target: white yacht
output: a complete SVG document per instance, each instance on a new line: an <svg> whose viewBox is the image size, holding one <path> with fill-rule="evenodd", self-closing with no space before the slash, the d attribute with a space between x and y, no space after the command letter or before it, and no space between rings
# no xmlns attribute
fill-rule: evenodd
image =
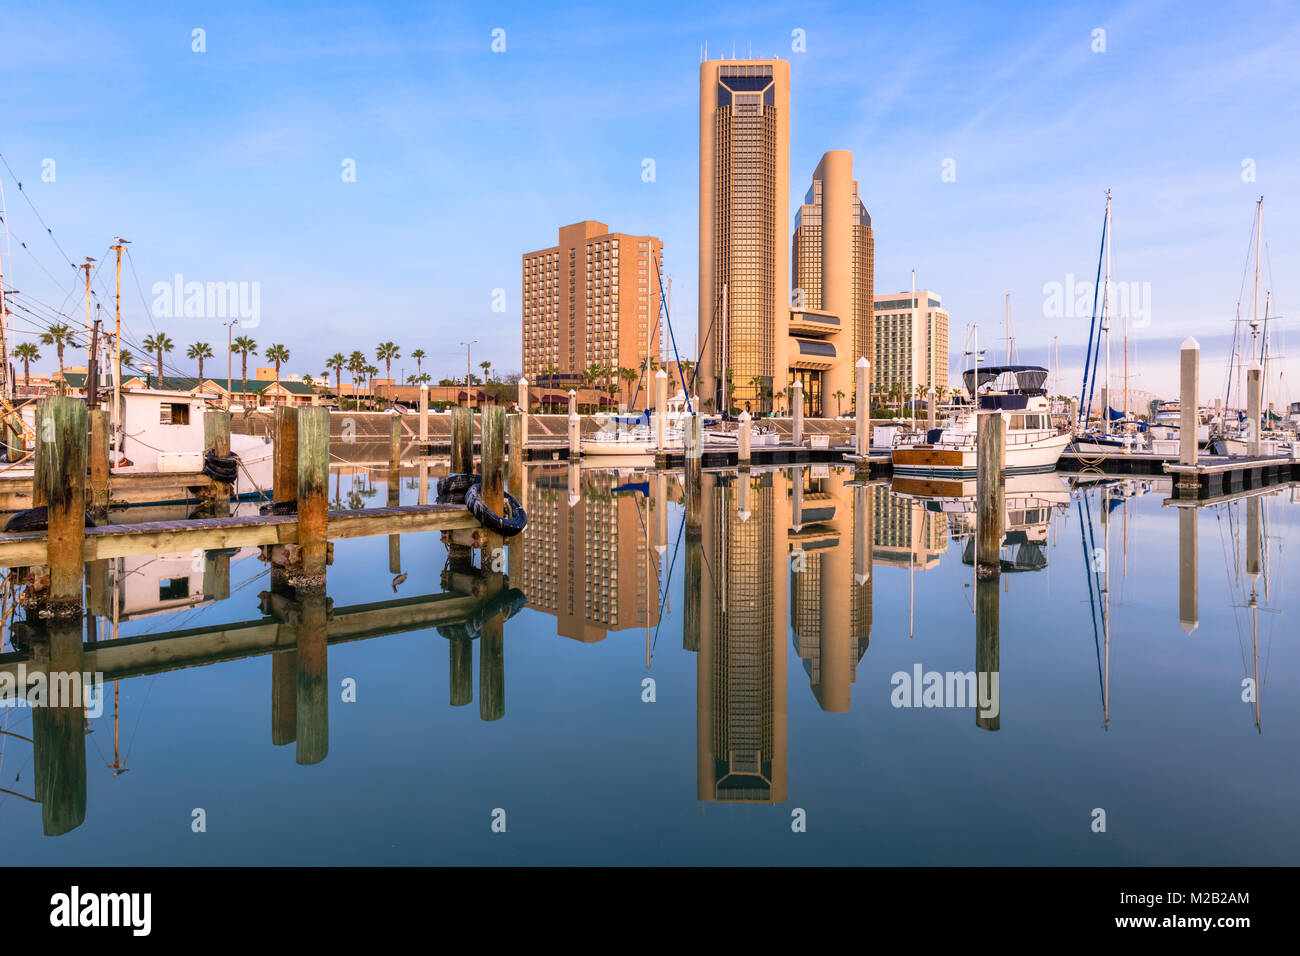
<svg viewBox="0 0 1300 956"><path fill-rule="evenodd" d="M900 437L890 450L894 474L970 477L976 474L976 409L1001 411L1007 414L1008 422L1005 444L1005 472L1011 474L1053 471L1071 437L1069 431L1052 426L1049 405L1043 385L1049 373L1043 366L986 366L969 370L963 373L966 388L975 404L958 410L947 423L917 436Z"/></svg>

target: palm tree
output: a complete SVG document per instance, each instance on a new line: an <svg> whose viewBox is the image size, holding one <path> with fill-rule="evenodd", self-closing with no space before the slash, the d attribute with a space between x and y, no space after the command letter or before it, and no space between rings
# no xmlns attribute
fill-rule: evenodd
<svg viewBox="0 0 1300 956"><path fill-rule="evenodd" d="M30 394L30 362L39 360L41 356L37 347L34 343L24 342L17 345L14 349L14 357L23 362L24 376L24 392Z"/></svg>
<svg viewBox="0 0 1300 956"><path fill-rule="evenodd" d="M336 394L340 399L341 406L341 372L348 367L348 360L341 352L337 352L328 358L325 364L327 370L334 370L336 379ZM327 383L328 377L328 373L324 377Z"/></svg>
<svg viewBox="0 0 1300 956"><path fill-rule="evenodd" d="M619 376L625 384L625 393L627 404L630 406L632 402L631 389L632 382L637 381L640 377L640 369L629 367L621 367L617 370Z"/></svg>
<svg viewBox="0 0 1300 956"><path fill-rule="evenodd" d="M833 393L833 396L836 400L836 410L837 414L836 417L838 418L840 414L841 402L846 396L846 393L841 389Z"/></svg>
<svg viewBox="0 0 1300 956"><path fill-rule="evenodd" d="M363 373L367 363L364 353L355 349L350 355L347 362L347 369L352 373L353 383L353 392L354 408L361 409L359 378Z"/></svg>
<svg viewBox="0 0 1300 956"><path fill-rule="evenodd" d="M241 373L242 377L241 402L246 401L247 391L247 359L250 354L257 355L257 344L251 337L241 336L234 339L231 347L234 352L241 355Z"/></svg>
<svg viewBox="0 0 1300 956"><path fill-rule="evenodd" d="M378 367L367 363L363 371L367 375L369 380L370 402L372 408L377 407L376 402L377 394L376 379L379 373Z"/></svg>
<svg viewBox="0 0 1300 956"><path fill-rule="evenodd" d="M212 358L214 354L211 347L208 343L198 342L191 345L188 349L186 355L192 360L197 360L198 364L198 384L201 388L204 378L203 370L205 359Z"/></svg>
<svg viewBox="0 0 1300 956"><path fill-rule="evenodd" d="M290 355L290 350L281 344L273 344L266 349L265 357L274 363L275 369L275 382L278 387L279 382L281 363L289 361Z"/></svg>
<svg viewBox="0 0 1300 956"><path fill-rule="evenodd" d="M385 377L391 381L391 361L400 357L399 347L394 343L390 341L379 344L377 351L377 359L385 362Z"/></svg>
<svg viewBox="0 0 1300 956"><path fill-rule="evenodd" d="M67 324L57 323L50 326L46 332L41 335L40 342L45 345L53 345L56 349L59 366L60 386L60 394L64 394L66 387L66 381L64 381L64 348L70 346L75 346L73 331Z"/></svg>
<svg viewBox="0 0 1300 956"><path fill-rule="evenodd" d="M422 375L422 361L426 354L423 349L416 349L411 352L411 357L417 361L417 375Z"/></svg>
<svg viewBox="0 0 1300 956"><path fill-rule="evenodd" d="M142 343L143 348L151 352L156 356L157 364L158 388L163 387L163 357L165 352L171 351L174 347L172 340L164 333L159 332L144 339Z"/></svg>

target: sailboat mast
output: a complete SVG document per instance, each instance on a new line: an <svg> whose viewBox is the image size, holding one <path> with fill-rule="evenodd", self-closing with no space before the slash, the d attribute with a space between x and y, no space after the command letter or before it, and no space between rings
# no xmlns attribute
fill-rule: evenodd
<svg viewBox="0 0 1300 956"><path fill-rule="evenodd" d="M1105 340L1106 358L1104 398L1102 412L1105 436L1111 433L1109 409L1111 398L1110 333L1109 298L1111 274L1111 250L1112 246L1111 231L1113 227L1111 219L1111 199L1110 190L1107 190L1105 215L1106 223L1106 237L1105 274L1103 300L1102 329Z"/></svg>
<svg viewBox="0 0 1300 956"><path fill-rule="evenodd" d="M719 406L719 410L724 412L728 410L727 387L727 356L729 348L728 330L728 285L724 283L722 295L722 353L720 387L722 396Z"/></svg>
<svg viewBox="0 0 1300 956"><path fill-rule="evenodd" d="M1258 321L1260 264L1260 253L1262 230L1262 211L1263 197L1261 196L1257 202L1255 248L1253 301L1251 326L1252 334L1252 362L1258 362L1258 335L1259 325Z"/></svg>

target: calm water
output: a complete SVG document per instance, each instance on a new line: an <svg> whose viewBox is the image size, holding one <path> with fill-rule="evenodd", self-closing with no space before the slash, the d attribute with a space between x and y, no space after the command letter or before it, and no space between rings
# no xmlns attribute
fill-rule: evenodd
<svg viewBox="0 0 1300 956"><path fill-rule="evenodd" d="M281 625L263 609L270 576L254 552L124 560L98 574L96 637L118 641L95 658L135 668L115 685L108 682L103 715L88 720L82 776L74 722L33 721L33 708L1 709L0 830L18 860L32 864L465 863L1293 864L1300 858L1298 677L1297 591L1288 588L1300 497L1294 486L1181 516L1165 487L1139 481L1076 484L1052 474L1008 488L1008 540L1000 582L977 587L966 553L971 485L851 485L851 473L822 466L707 477L698 530L687 526L677 477L575 470L533 466L526 491L531 526L500 568L528 603L498 629L474 619L473 572L454 573L438 533L338 541L329 575L330 623L309 605ZM997 672L996 707L898 707L898 678L920 672ZM383 470L333 477L342 507L386 502ZM1193 532L1198 543L1195 580L1179 566ZM2 664L11 670L29 657L6 642ZM419 498L413 474L400 482L403 503ZM205 812L206 833L192 830L195 808ZM1105 833L1093 831L1095 809L1105 810ZM491 831L499 808L508 832Z"/></svg>

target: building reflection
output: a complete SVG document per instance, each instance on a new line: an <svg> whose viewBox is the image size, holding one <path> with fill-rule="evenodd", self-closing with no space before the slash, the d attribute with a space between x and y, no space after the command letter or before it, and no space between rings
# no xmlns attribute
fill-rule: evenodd
<svg viewBox="0 0 1300 956"><path fill-rule="evenodd" d="M654 627L659 621L660 548L656 548L657 479L636 472L580 471L577 467L530 468L527 483L528 526L524 534L520 586L527 596L527 606L555 617L558 635L589 643L603 640L610 631Z"/></svg>

